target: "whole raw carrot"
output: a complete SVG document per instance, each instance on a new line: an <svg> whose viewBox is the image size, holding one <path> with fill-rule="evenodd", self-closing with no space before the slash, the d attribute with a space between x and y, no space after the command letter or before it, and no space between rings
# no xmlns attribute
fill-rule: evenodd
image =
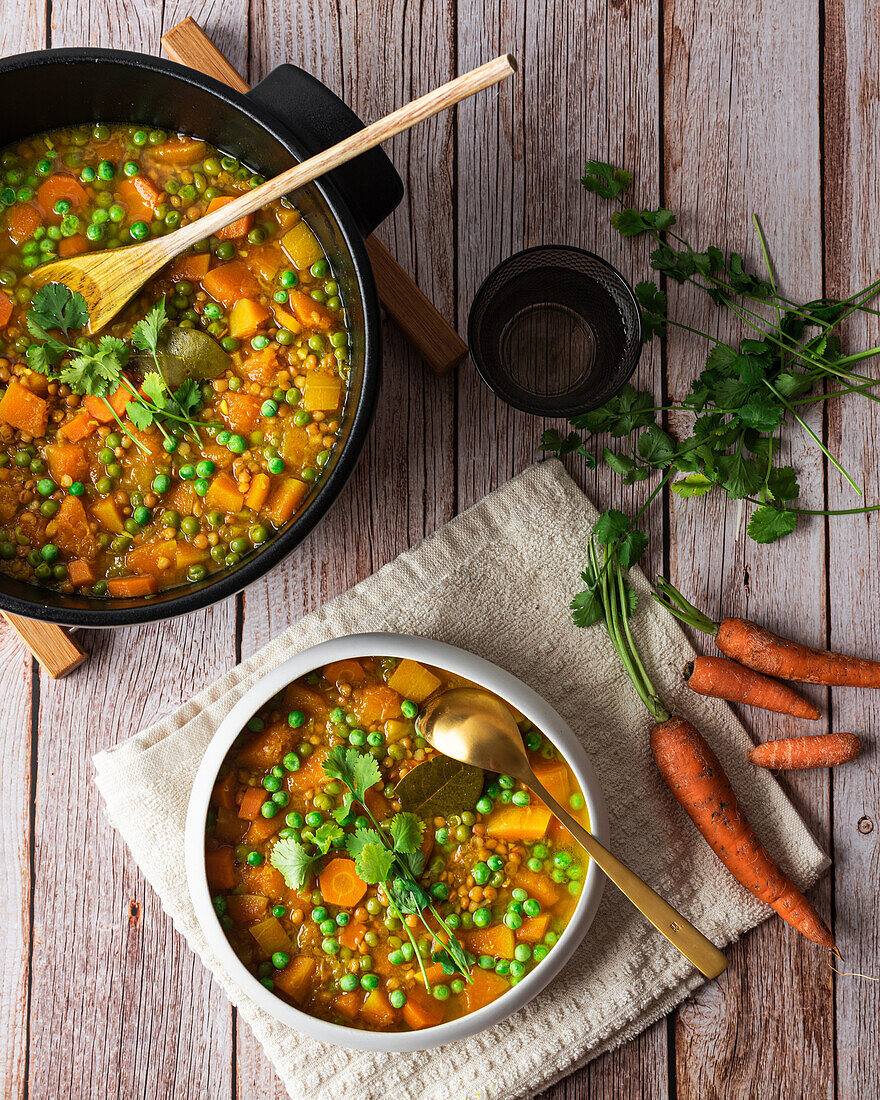
<svg viewBox="0 0 880 1100"><path fill-rule="evenodd" d="M697 693L806 719L818 719L820 714L813 704L803 698L791 688L727 658L700 656L685 666L684 678L690 688Z"/></svg>
<svg viewBox="0 0 880 1100"><path fill-rule="evenodd" d="M651 748L658 768L673 793L715 853L737 880L757 897L768 904L785 920L810 940L832 950L837 950L832 934L810 903L772 860L743 813L721 764L701 734L687 721L678 716L655 725L650 737Z"/></svg>
<svg viewBox="0 0 880 1100"><path fill-rule="evenodd" d="M775 770L789 770L832 767L854 759L859 755L862 745L859 737L851 733L831 733L773 740L760 745L749 752L748 759L756 765Z"/></svg>
<svg viewBox="0 0 880 1100"><path fill-rule="evenodd" d="M729 657L750 668L770 676L789 681L837 686L855 686L880 688L880 662L809 647L782 637L750 620L738 618L726 618L717 623L690 603L666 580L661 577L656 580L660 594L653 597L679 619L694 628L715 636L718 648Z"/></svg>

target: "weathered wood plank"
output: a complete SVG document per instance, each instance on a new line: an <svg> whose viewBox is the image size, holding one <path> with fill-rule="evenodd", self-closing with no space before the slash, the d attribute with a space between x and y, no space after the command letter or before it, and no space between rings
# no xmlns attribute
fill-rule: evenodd
<svg viewBox="0 0 880 1100"><path fill-rule="evenodd" d="M876 204L880 143L877 128L876 44L880 21L877 6L863 0L837 0L825 6L825 226L827 291L845 297L878 277L877 252L880 235L875 219L863 215ZM856 762L833 772L834 887L836 931L845 963L839 969L876 976L880 945L880 918L876 903L876 885L880 863L880 765L873 731L878 709L873 693L838 688L834 692L834 729L868 733L866 752ZM829 522L829 645L842 651L880 658L880 621L878 614L880 539L877 516L833 517ZM835 979L838 1097L865 1096L876 1090L880 1043L876 1021L880 1008L880 985L854 976ZM829 402L829 447L864 489L864 504L880 503L877 438L880 421L876 404L854 396ZM875 317L856 319L846 333L853 350L877 345ZM859 505L849 487L833 480L829 485L828 508L847 508ZM876 378L877 365L863 362L862 373Z"/></svg>
<svg viewBox="0 0 880 1100"><path fill-rule="evenodd" d="M130 4L122 0L89 0L85 3L79 3L74 0L61 0L50 5L50 46L56 48L66 46L87 46L124 49L148 53L158 53L162 19L162 0L152 0L139 4Z"/></svg>
<svg viewBox="0 0 880 1100"><path fill-rule="evenodd" d="M750 215L759 211L786 292L809 297L822 291L822 258L819 220L818 11L816 4L789 5L777 0L719 15L714 9L685 0L674 0L665 7L664 122L665 205L681 213L680 230L701 248L712 242L743 252L754 265L761 262ZM775 918L733 948L731 970L679 1011L676 1041L677 1097L688 1098L804 1095L829 1097L833 1092L833 1021L824 956ZM805 524L797 534L772 547L757 546L737 526L737 508L716 494L698 501L674 501L671 514L671 567L674 583L710 613L743 614L808 641L821 643L825 636L824 535L822 520ZM828 784L824 776L808 774L784 783L821 842L828 844ZM705 295L674 289L670 310L697 328L744 336L743 326L705 302ZM821 502L823 490L822 456L798 433L784 442L783 455L799 470L804 500ZM693 338L674 336L668 346L670 392L680 399L699 370L707 349ZM749 713L745 719L760 741L801 729L795 721ZM812 894L827 917L829 886L827 877ZM709 653L714 649L705 637L697 643ZM812 692L823 706L823 693Z"/></svg>
<svg viewBox="0 0 880 1100"><path fill-rule="evenodd" d="M31 798L32 794L31 749L33 661L13 630L4 624L0 630L0 699L4 700L0 725L0 788L3 792L3 811L0 815L0 845L4 854L0 876L0 920L5 930L0 948L0 1095L11 1098L22 1095L26 1076L28 1031L28 993L31 941Z"/></svg>
<svg viewBox="0 0 880 1100"><path fill-rule="evenodd" d="M242 648L244 657L307 612L356 583L451 518L454 513L453 435L455 422L452 378L435 378L391 325L383 325L383 380L378 413L364 456L348 487L318 530L270 577L247 590ZM292 61L320 77L367 121L453 76L453 30L448 5L432 0L418 9L389 2L342 5L331 16L325 5L303 5L292 22L284 9L260 0L252 5L251 79L256 82L278 63ZM407 194L397 211L376 234L445 316L454 317L453 116L448 114L394 140L386 147L406 185ZM238 1086L242 1096L286 1096L248 1029L238 1030Z"/></svg>
<svg viewBox="0 0 880 1100"><path fill-rule="evenodd" d="M653 11L637 5L611 5L595 0L582 7L561 3L538 5L483 5L459 0L459 69L466 69L505 49L523 61L515 85L459 106L458 163L459 328L464 331L470 304L481 281L502 259L523 248L543 243L569 243L597 252L630 276L643 279L648 251L643 243L622 243L608 223L609 208L584 192L579 182L585 160L593 157L626 165L635 172L637 199L647 205L659 199L659 141L658 30ZM518 413L496 400L471 369L459 372L458 506L466 508L541 457L538 442L545 427L566 425ZM636 1042L601 1059L549 1091L546 1097L641 1095L663 1097L667 1090L667 1049L665 1024L659 1023ZM645 484L628 490L606 472L591 475L580 458L569 463L573 474L602 508L611 505L633 512L648 494ZM660 360L657 348L646 348L634 382L661 397ZM657 506L647 517L653 567L662 565L663 509Z"/></svg>
<svg viewBox="0 0 880 1100"><path fill-rule="evenodd" d="M41 49L46 45L46 0L9 0L4 6L4 15L0 29L0 56L4 57L16 53Z"/></svg>

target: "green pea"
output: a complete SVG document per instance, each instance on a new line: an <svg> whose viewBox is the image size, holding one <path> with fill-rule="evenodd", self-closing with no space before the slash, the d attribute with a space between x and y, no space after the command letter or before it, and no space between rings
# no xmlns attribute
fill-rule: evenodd
<svg viewBox="0 0 880 1100"><path fill-rule="evenodd" d="M127 552L131 545L131 536L127 534L123 535L119 534L110 543L110 550L115 554L123 554Z"/></svg>
<svg viewBox="0 0 880 1100"><path fill-rule="evenodd" d="M48 496L55 491L56 487L55 483L50 479L46 478L39 481L37 485L37 492L43 496Z"/></svg>
<svg viewBox="0 0 880 1100"><path fill-rule="evenodd" d="M257 545L267 541L270 536L269 530L265 525L259 524L253 526L249 529L248 536L253 544Z"/></svg>
<svg viewBox="0 0 880 1100"><path fill-rule="evenodd" d="M543 868L543 864L541 860L534 857L528 859L527 864L528 869L536 873L541 872Z"/></svg>
<svg viewBox="0 0 880 1100"><path fill-rule="evenodd" d="M232 260L236 253L235 245L231 242L225 241L219 243L215 249L215 253L218 259L225 261Z"/></svg>
<svg viewBox="0 0 880 1100"><path fill-rule="evenodd" d="M515 785L515 781L510 775L500 775L498 779L498 783L502 789L512 789Z"/></svg>
<svg viewBox="0 0 880 1100"><path fill-rule="evenodd" d="M554 857L554 864L557 868L564 869L568 867L571 862L571 857L569 853L564 851L559 851Z"/></svg>
<svg viewBox="0 0 880 1100"><path fill-rule="evenodd" d="M482 814L489 814L493 808L493 804L492 800L486 797L481 797L476 804L476 810Z"/></svg>
<svg viewBox="0 0 880 1100"><path fill-rule="evenodd" d="M280 809L280 807L270 799L269 799L263 803L261 807L261 813L263 817L270 818L274 817Z"/></svg>
<svg viewBox="0 0 880 1100"><path fill-rule="evenodd" d="M376 989L379 983L379 979L377 975L370 973L361 974L360 982L362 989L370 991Z"/></svg>
<svg viewBox="0 0 880 1100"><path fill-rule="evenodd" d="M305 816L305 823L313 828L319 827L323 821L323 817L321 813L313 811L309 813Z"/></svg>
<svg viewBox="0 0 880 1100"><path fill-rule="evenodd" d="M491 922L491 912L488 908L482 907L476 910L473 914L473 924L480 928L488 927Z"/></svg>
<svg viewBox="0 0 880 1100"><path fill-rule="evenodd" d="M584 796L581 794L576 792L569 797L569 807L574 810L579 810L584 808L585 803Z"/></svg>
<svg viewBox="0 0 880 1100"><path fill-rule="evenodd" d="M208 479L204 478L198 478L193 483L193 489L198 496L203 497L206 495L210 488L210 483Z"/></svg>
<svg viewBox="0 0 880 1100"><path fill-rule="evenodd" d="M184 534L190 537L194 536L199 533L200 527L199 520L194 516L184 516L180 522L180 528Z"/></svg>
<svg viewBox="0 0 880 1100"><path fill-rule="evenodd" d="M390 992L389 997L389 1001L393 1008L398 1009L402 1008L406 1003L407 999L404 991L400 989L395 989Z"/></svg>
<svg viewBox="0 0 880 1100"><path fill-rule="evenodd" d="M340 979L340 988L345 992L352 992L357 989L360 983L356 975L352 974L345 974Z"/></svg>
<svg viewBox="0 0 880 1100"><path fill-rule="evenodd" d="M262 781L262 785L268 792L278 792L281 788L281 784L279 778L269 773Z"/></svg>
<svg viewBox="0 0 880 1100"><path fill-rule="evenodd" d="M530 804L530 797L527 791L518 791L513 794L512 799L513 804L520 806L525 806Z"/></svg>
<svg viewBox="0 0 880 1100"><path fill-rule="evenodd" d="M247 442L241 435L235 434L230 437L227 446L231 453L240 454L244 453L248 448Z"/></svg>
<svg viewBox="0 0 880 1100"><path fill-rule="evenodd" d="M545 958L549 952L549 948L543 944L539 944L534 947L532 951L532 957L535 962L540 962Z"/></svg>
<svg viewBox="0 0 880 1100"><path fill-rule="evenodd" d="M486 885L491 877L491 872L488 866L485 862L478 862L474 867L472 872L475 883L480 886Z"/></svg>
<svg viewBox="0 0 880 1100"><path fill-rule="evenodd" d="M311 275L316 278L322 278L328 274L329 266L326 259L320 259L311 266L310 271Z"/></svg>
<svg viewBox="0 0 880 1100"><path fill-rule="evenodd" d="M280 276L280 282L283 287L291 288L297 286L298 282L298 276L294 271L287 269L282 272Z"/></svg>
<svg viewBox="0 0 880 1100"><path fill-rule="evenodd" d="M252 851L247 856L247 863L252 866L259 866L263 863L265 858L263 854L256 851Z"/></svg>
<svg viewBox="0 0 880 1100"><path fill-rule="evenodd" d="M449 834L447 828L438 828L435 833L435 839L438 844L445 844L448 840Z"/></svg>

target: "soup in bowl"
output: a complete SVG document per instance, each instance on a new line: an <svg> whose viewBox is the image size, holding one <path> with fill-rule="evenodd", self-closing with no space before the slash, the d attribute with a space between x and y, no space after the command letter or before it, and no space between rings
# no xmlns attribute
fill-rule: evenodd
<svg viewBox="0 0 880 1100"><path fill-rule="evenodd" d="M584 933L598 903L602 876L537 796L511 777L465 767L436 753L419 735L416 723L420 705L438 690L478 682L511 705L534 770L549 791L601 839L608 829L594 774L579 744L547 705L511 676L476 657L440 643L392 635L366 635L323 644L278 668L237 705L221 727L198 775L187 827L187 861L194 904L211 945L247 992L272 1014L319 1038L365 1049L406 1050L434 1046L482 1029L520 1007L560 970Z"/></svg>

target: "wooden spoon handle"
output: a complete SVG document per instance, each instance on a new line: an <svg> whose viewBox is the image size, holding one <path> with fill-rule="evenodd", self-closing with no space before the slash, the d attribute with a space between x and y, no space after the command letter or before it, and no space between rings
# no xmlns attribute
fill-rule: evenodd
<svg viewBox="0 0 880 1100"><path fill-rule="evenodd" d="M521 778L541 799L608 877L670 943L708 978L716 978L728 965L728 958L684 917L606 848L582 826L553 798L533 774Z"/></svg>
<svg viewBox="0 0 880 1100"><path fill-rule="evenodd" d="M87 660L87 654L72 638L64 628L54 624L20 617L3 612L3 616L9 625L20 637L35 658L52 679L57 679L63 677Z"/></svg>
<svg viewBox="0 0 880 1100"><path fill-rule="evenodd" d="M376 237L371 235L366 242L382 305L415 349L436 374L443 374L457 366L468 355L467 345ZM245 94L249 89L248 84L192 18L187 17L168 31L161 39L166 52L172 59L214 78Z"/></svg>
<svg viewBox="0 0 880 1100"><path fill-rule="evenodd" d="M516 61L509 55L502 55L454 79L396 110L348 137L287 170L212 212L206 214L170 235L155 242L156 253L166 250L169 258L271 202L288 194L389 139L516 73Z"/></svg>

